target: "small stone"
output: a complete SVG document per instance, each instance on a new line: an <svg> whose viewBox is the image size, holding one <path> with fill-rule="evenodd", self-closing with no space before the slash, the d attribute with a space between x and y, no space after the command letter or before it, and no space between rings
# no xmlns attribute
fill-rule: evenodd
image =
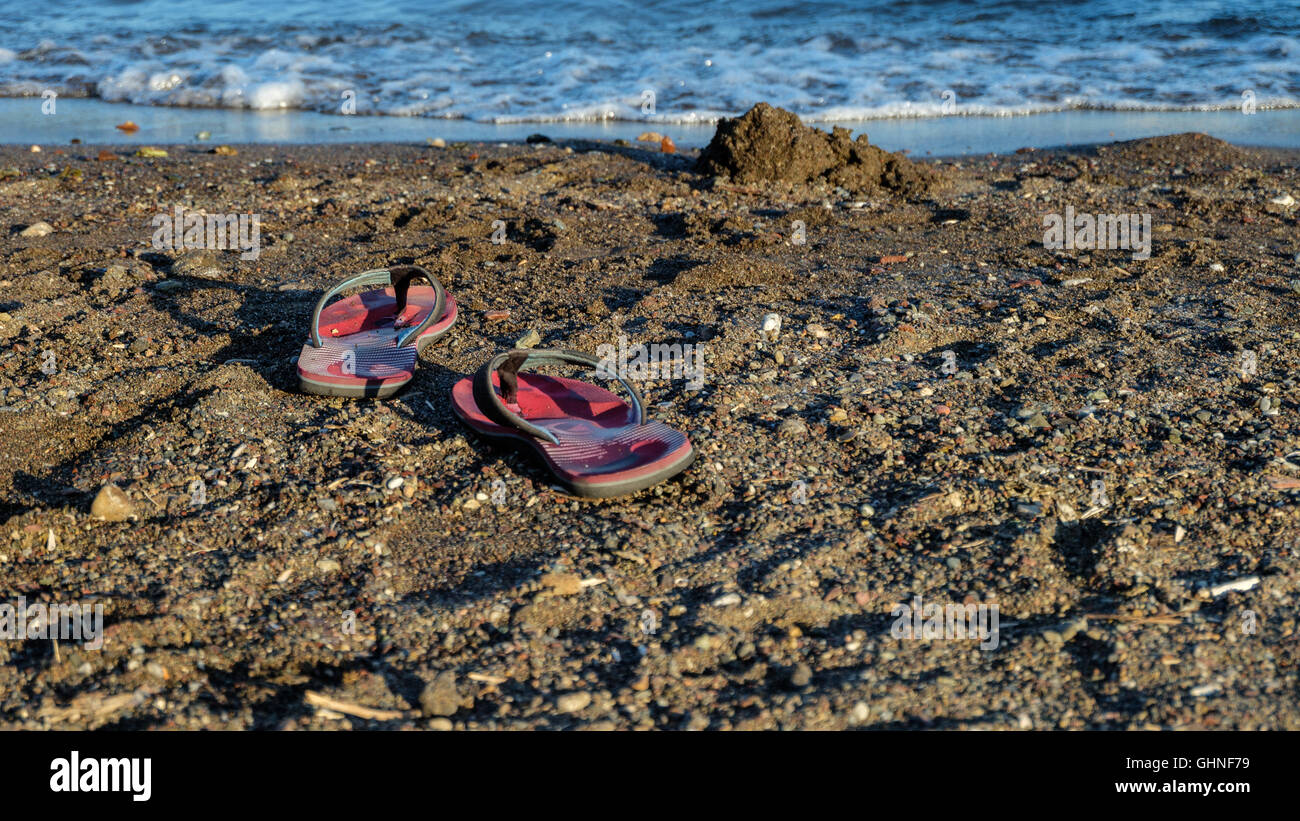
<svg viewBox="0 0 1300 821"><path fill-rule="evenodd" d="M855 703L851 711L849 720L850 724L859 725L864 723L869 719L870 713L869 705L864 702L860 701Z"/></svg>
<svg viewBox="0 0 1300 821"><path fill-rule="evenodd" d="M777 433L783 438L797 438L806 436L808 432L807 424L803 420L798 417L788 417L778 426Z"/></svg>
<svg viewBox="0 0 1300 821"><path fill-rule="evenodd" d="M1050 424L1044 415L1040 412L1034 414L1027 420L1026 425L1031 429L1045 429L1050 428Z"/></svg>
<svg viewBox="0 0 1300 821"><path fill-rule="evenodd" d="M195 134L195 138L198 140L206 140L210 139L211 135L210 131L200 131Z"/></svg>
<svg viewBox="0 0 1300 821"><path fill-rule="evenodd" d="M211 279L223 279L223 271L220 265L219 257L215 252L195 250L185 252L178 256L172 263L169 270L174 275L188 276Z"/></svg>
<svg viewBox="0 0 1300 821"><path fill-rule="evenodd" d="M829 332L820 324L809 324L805 329L807 334L817 339L825 339L830 336Z"/></svg>
<svg viewBox="0 0 1300 821"><path fill-rule="evenodd" d="M341 568L341 564L337 560L325 558L326 559L321 559L316 562L316 566L322 573L331 573L336 572Z"/></svg>
<svg viewBox="0 0 1300 821"><path fill-rule="evenodd" d="M1224 264L1216 262L1210 265L1209 269L1214 272L1222 272L1226 270Z"/></svg>
<svg viewBox="0 0 1300 821"><path fill-rule="evenodd" d="M514 343L514 347L518 349L526 349L536 347L541 341L541 336L535 329L531 329Z"/></svg>
<svg viewBox="0 0 1300 821"><path fill-rule="evenodd" d="M791 672L789 680L791 685L798 688L806 687L812 682L812 669L805 663L798 663Z"/></svg>
<svg viewBox="0 0 1300 821"><path fill-rule="evenodd" d="M213 148L210 153L223 156L236 156L238 153L236 149L228 145L220 145Z"/></svg>
<svg viewBox="0 0 1300 821"><path fill-rule="evenodd" d="M387 480L385 486L388 490L393 491L399 489L404 485L405 481L402 476L394 476Z"/></svg>
<svg viewBox="0 0 1300 821"><path fill-rule="evenodd" d="M427 140L428 145L435 148L445 148L447 144L444 138L433 138Z"/></svg>
<svg viewBox="0 0 1300 821"><path fill-rule="evenodd" d="M463 699L457 687L455 674L451 671L443 671L436 676L434 680L427 685L422 692L419 699L422 713L425 717L444 716L454 715L462 706Z"/></svg>
<svg viewBox="0 0 1300 821"><path fill-rule="evenodd" d="M543 134L535 133L526 137L525 142L529 144L549 143L552 142L551 138Z"/></svg>
<svg viewBox="0 0 1300 821"><path fill-rule="evenodd" d="M592 701L592 697L590 693L583 691L579 691L562 695L556 699L556 707L559 712L564 713L571 713L578 712L587 707Z"/></svg>
<svg viewBox="0 0 1300 821"><path fill-rule="evenodd" d="M133 512L133 507L127 494L114 484L110 483L105 485L99 492L92 503L91 510L92 516L111 522L125 521Z"/></svg>
<svg viewBox="0 0 1300 821"><path fill-rule="evenodd" d="M712 604L716 607L727 607L740 604L742 600L739 594L732 592L723 595L713 600Z"/></svg>
<svg viewBox="0 0 1300 821"><path fill-rule="evenodd" d="M42 237L53 233L54 230L47 222L39 221L26 227L20 232L20 236L25 237Z"/></svg>
<svg viewBox="0 0 1300 821"><path fill-rule="evenodd" d="M775 342L779 338L782 322L780 315L773 313L769 313L763 317L762 324L762 331L764 338L768 341Z"/></svg>
<svg viewBox="0 0 1300 821"><path fill-rule="evenodd" d="M153 147L146 146L141 148L136 151L134 156L145 158L165 158L168 156L167 151Z"/></svg>
<svg viewBox="0 0 1300 821"><path fill-rule="evenodd" d="M875 514L875 510L872 505L864 503L859 508L859 515L865 518L872 518Z"/></svg>

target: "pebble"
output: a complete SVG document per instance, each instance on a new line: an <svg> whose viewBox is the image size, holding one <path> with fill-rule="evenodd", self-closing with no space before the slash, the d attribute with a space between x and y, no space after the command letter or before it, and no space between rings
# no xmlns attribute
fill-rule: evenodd
<svg viewBox="0 0 1300 821"><path fill-rule="evenodd" d="M442 717L454 715L461 707L463 699L458 689L454 672L450 671L442 671L423 690L419 698L422 715L426 717Z"/></svg>
<svg viewBox="0 0 1300 821"><path fill-rule="evenodd" d="M1214 272L1222 272L1226 270L1224 265L1221 263L1215 262L1217 263L1212 263L1209 267L1210 270Z"/></svg>
<svg viewBox="0 0 1300 821"><path fill-rule="evenodd" d="M820 324L809 324L805 329L807 334L817 339L825 339L830 336L829 332Z"/></svg>
<svg viewBox="0 0 1300 821"><path fill-rule="evenodd" d="M587 707L593 701L590 692L580 691L560 695L556 700L556 707L559 712L564 713L572 713L580 711Z"/></svg>
<svg viewBox="0 0 1300 821"><path fill-rule="evenodd" d="M321 572L328 573L336 572L341 568L341 564L337 560L325 558L327 559L321 559L316 562L316 566Z"/></svg>
<svg viewBox="0 0 1300 821"><path fill-rule="evenodd" d="M54 229L47 223L42 221L38 221L26 227L20 232L20 236L25 237L42 237L53 233Z"/></svg>
<svg viewBox="0 0 1300 821"><path fill-rule="evenodd" d="M734 606L740 604L742 600L739 594L732 592L723 595L713 600L712 604L716 607L725 607Z"/></svg>
<svg viewBox="0 0 1300 821"><path fill-rule="evenodd" d="M812 671L809 665L801 662L795 666L790 676L790 682L792 686L801 688L807 686L811 683L813 675Z"/></svg>
<svg viewBox="0 0 1300 821"><path fill-rule="evenodd" d="M807 424L801 419L797 417L788 417L779 425L777 431L778 435L784 438L799 437L807 436L808 430Z"/></svg>
<svg viewBox="0 0 1300 821"><path fill-rule="evenodd" d="M394 476L387 480L385 487L391 491L396 490L402 487L404 483L403 477L399 476Z"/></svg>
<svg viewBox="0 0 1300 821"><path fill-rule="evenodd" d="M774 342L779 339L782 323L780 315L773 313L769 313L764 316L762 322L762 331L764 338L768 341Z"/></svg>
<svg viewBox="0 0 1300 821"><path fill-rule="evenodd" d="M441 138L433 138L426 141L431 147L440 148L445 148L447 145L445 139Z"/></svg>
<svg viewBox="0 0 1300 821"><path fill-rule="evenodd" d="M96 496L91 507L91 515L110 522L125 521L133 512L133 507L127 494L114 484L110 483L105 485Z"/></svg>
<svg viewBox="0 0 1300 821"><path fill-rule="evenodd" d="M518 349L526 349L536 347L541 341L541 336L535 329L531 329L526 333L514 342L514 347Z"/></svg>

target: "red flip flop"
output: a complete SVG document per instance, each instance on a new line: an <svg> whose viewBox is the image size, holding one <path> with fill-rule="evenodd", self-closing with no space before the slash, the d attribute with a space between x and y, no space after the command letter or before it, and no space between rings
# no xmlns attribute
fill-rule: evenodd
<svg viewBox="0 0 1300 821"><path fill-rule="evenodd" d="M300 388L305 392L322 395L383 398L392 395L412 379L420 351L451 328L457 317L457 305L434 276L420 266L408 265L368 271L345 280L327 291L317 303L310 325L310 341L302 348L297 365ZM357 293L329 305L330 300L347 290L360 286L389 286ZM412 278L422 277L431 284L411 286Z"/></svg>
<svg viewBox="0 0 1300 821"><path fill-rule="evenodd" d="M686 435L657 421L645 421L641 397L627 381L605 370L596 357L570 350L516 350L496 356L472 377L457 381L452 390L452 409L465 424L483 435L525 442L536 450L559 481L577 495L595 498L621 496L654 485L686 469L696 456ZM601 387L573 379L518 372L526 365L562 363L586 365L599 375L617 378L631 396L631 406Z"/></svg>

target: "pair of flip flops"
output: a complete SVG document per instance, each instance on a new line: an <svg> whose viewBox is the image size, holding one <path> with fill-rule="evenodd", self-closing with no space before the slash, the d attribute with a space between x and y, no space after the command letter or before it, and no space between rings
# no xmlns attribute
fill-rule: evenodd
<svg viewBox="0 0 1300 821"><path fill-rule="evenodd" d="M605 371L600 360L576 350L514 350L497 355L472 376L458 381L452 388L452 409L465 424L483 435L531 446L558 481L578 496L605 498L628 494L658 483L688 468L696 455L686 435L657 421L647 421L640 393L618 374ZM366 272L341 282L321 297L313 314L309 342L304 346L297 365L301 389L325 396L388 397L412 380L420 350L450 329L457 317L456 304L433 275L419 266L398 266ZM630 405L602 387L578 380L525 371L529 366L580 365L619 382L630 396ZM330 304L330 300L355 287L372 288ZM424 278L430 285L412 285L415 278Z"/></svg>

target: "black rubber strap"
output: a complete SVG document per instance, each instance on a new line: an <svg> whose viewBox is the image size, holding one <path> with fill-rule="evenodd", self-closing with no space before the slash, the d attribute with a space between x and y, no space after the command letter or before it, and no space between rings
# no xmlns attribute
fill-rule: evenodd
<svg viewBox="0 0 1300 821"><path fill-rule="evenodd" d="M644 416L642 399L638 391L622 377L604 367L603 361L581 352L564 349L523 350L517 349L496 356L478 370L473 379L473 393L479 409L490 419L499 424L519 429L557 445L559 441L550 431L529 422L510 410L505 403L514 403L517 396L517 374L525 366L555 364L578 364L592 367L597 375L615 379L620 382L631 396L637 426L643 424ZM497 372L501 389L500 396L492 383L492 372Z"/></svg>
<svg viewBox="0 0 1300 821"><path fill-rule="evenodd" d="M419 324L397 338L397 347L404 347L417 341L420 333L442 317L446 303L446 292L440 282L423 267L414 265L402 265L384 269L375 269L358 274L339 283L326 292L317 303L311 321L310 330L312 345L319 348L324 344L319 332L320 314L332 298L351 288L369 285L392 285L395 291L396 303L395 321L406 308L411 279L418 277L426 279L435 290L435 304L427 317Z"/></svg>

